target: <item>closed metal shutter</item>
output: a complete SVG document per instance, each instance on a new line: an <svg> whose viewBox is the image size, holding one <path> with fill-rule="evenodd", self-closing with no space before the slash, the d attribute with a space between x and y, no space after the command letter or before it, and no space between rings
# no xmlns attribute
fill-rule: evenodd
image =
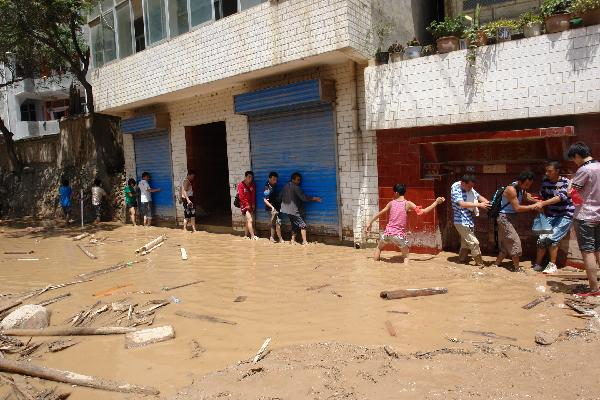
<svg viewBox="0 0 600 400"><path fill-rule="evenodd" d="M160 131L150 133L134 134L134 140L136 164L136 172L138 181L142 179L142 172L149 172L151 176L150 186L153 188L161 188L160 192L152 193L152 197L154 209L154 215L165 218L175 218L175 210L173 196L173 183L171 161L171 154L168 131Z"/></svg>
<svg viewBox="0 0 600 400"><path fill-rule="evenodd" d="M331 104L310 108L250 117L249 121L252 165L257 186L257 222L262 225L270 223L270 214L264 210L263 189L271 170L279 173L278 192L288 183L293 172L298 171L303 177L301 186L306 195L321 197L322 203L305 203L306 217L310 232L335 236L339 235L339 215L335 132L334 127L334 117Z"/></svg>

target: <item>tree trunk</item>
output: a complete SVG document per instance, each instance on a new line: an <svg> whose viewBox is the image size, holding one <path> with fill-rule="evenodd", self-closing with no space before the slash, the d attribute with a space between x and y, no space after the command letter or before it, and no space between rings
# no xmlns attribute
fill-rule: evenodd
<svg viewBox="0 0 600 400"><path fill-rule="evenodd" d="M85 74L82 78L78 73L78 79L84 88L86 96L86 101L87 109L88 113L93 114L95 111L95 109L93 91L92 85L88 82L85 76Z"/></svg>
<svg viewBox="0 0 600 400"><path fill-rule="evenodd" d="M12 169L14 173L19 174L23 171L23 165L19 158L15 148L14 141L13 139L14 135L6 126L3 119L0 117L0 130L4 139L5 146Z"/></svg>

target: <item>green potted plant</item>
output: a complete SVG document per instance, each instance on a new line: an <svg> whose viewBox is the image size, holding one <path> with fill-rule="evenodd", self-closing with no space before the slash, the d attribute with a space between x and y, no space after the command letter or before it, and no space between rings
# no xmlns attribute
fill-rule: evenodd
<svg viewBox="0 0 600 400"><path fill-rule="evenodd" d="M462 14L454 18L450 18L446 17L443 21L432 21L427 29L436 40L437 49L439 53L446 53L460 49L460 45L459 41L466 29L465 18Z"/></svg>
<svg viewBox="0 0 600 400"><path fill-rule="evenodd" d="M582 18L585 26L596 25L600 24L600 0L573 0L571 8L572 13L577 16Z"/></svg>
<svg viewBox="0 0 600 400"><path fill-rule="evenodd" d="M390 61L392 62L396 62L401 61L403 56L404 50L404 46L398 42L394 42L388 49L388 52L390 57Z"/></svg>
<svg viewBox="0 0 600 400"><path fill-rule="evenodd" d="M531 11L528 11L520 15L520 22L524 33L524 37L528 38L541 35L544 20L542 16Z"/></svg>
<svg viewBox="0 0 600 400"><path fill-rule="evenodd" d="M411 40L407 42L406 47L404 53L406 58L409 59L417 58L421 56L422 48L422 47L420 43L417 39L416 37Z"/></svg>
<svg viewBox="0 0 600 400"><path fill-rule="evenodd" d="M572 17L569 11L572 4L572 0L543 0L540 10L545 22L546 33L554 33L564 31L570 29L570 21Z"/></svg>
<svg viewBox="0 0 600 400"><path fill-rule="evenodd" d="M520 31L520 25L518 21L510 19L502 19L485 24L483 28L489 36L495 38L497 43L507 41L512 39L512 35Z"/></svg>
<svg viewBox="0 0 600 400"><path fill-rule="evenodd" d="M377 39L377 49L375 55L376 61L379 65L383 64L387 64L389 60L389 53L382 50L384 45L385 40L388 38L392 31L392 26L389 22L381 21L374 24L373 29L375 35Z"/></svg>
<svg viewBox="0 0 600 400"><path fill-rule="evenodd" d="M435 47L431 44L427 45L422 47L421 55L424 56L428 56L432 55L436 53L436 51Z"/></svg>
<svg viewBox="0 0 600 400"><path fill-rule="evenodd" d="M467 48L478 47L487 45L488 40L488 36L486 31L482 27L480 23L480 18L481 8L479 2L476 6L473 17L465 16L465 18L471 22L471 26L465 29L463 36L467 43Z"/></svg>

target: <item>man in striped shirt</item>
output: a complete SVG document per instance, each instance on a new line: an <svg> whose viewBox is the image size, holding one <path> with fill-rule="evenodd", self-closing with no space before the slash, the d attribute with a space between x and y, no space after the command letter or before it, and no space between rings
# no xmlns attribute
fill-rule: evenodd
<svg viewBox="0 0 600 400"><path fill-rule="evenodd" d="M575 207L571 199L568 194L568 189L570 181L565 177L560 176L560 162L556 161L548 161L545 167L545 176L540 189L540 195L543 201L541 203L544 208L544 213L553 229L552 233L540 235L537 243L538 247L536 261L532 268L536 271L542 271L546 274L557 272L556 262L559 242L569 233L572 224ZM541 265L547 249L549 253L549 262L545 268Z"/></svg>
<svg viewBox="0 0 600 400"><path fill-rule="evenodd" d="M461 246L459 254L459 262L465 263L470 252L477 266L483 264L479 242L474 233L474 217L477 213L479 208L486 209L489 204L488 200L475 191L474 187L475 181L475 176L470 174L465 174L460 181L454 183L451 187L451 200L453 211L453 215L454 225L460 236L461 240Z"/></svg>

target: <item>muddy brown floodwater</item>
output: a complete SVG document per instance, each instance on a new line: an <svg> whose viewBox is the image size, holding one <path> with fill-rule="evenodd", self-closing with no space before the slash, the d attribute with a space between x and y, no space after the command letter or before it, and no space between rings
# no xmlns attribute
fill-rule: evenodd
<svg viewBox="0 0 600 400"><path fill-rule="evenodd" d="M56 353L42 353L31 357L32 363L121 381L158 387L162 398L171 398L194 380L217 386L227 387L226 380L208 379L214 371L222 370L254 355L268 336L274 352L263 361L275 365L285 359L307 364L309 355L327 358L327 351L316 345L307 350L306 345L332 342L362 346L338 352L352 359L365 352L376 359L385 358L381 346L390 344L396 352L406 355L454 346L458 343L503 345L536 350L534 335L540 330L559 332L569 328L584 328L587 320L572 317L573 312L561 307L566 294L550 292L553 279L533 272L517 273L495 268L482 269L453 262L455 254L443 253L436 256L417 255L406 268L393 253L384 253L387 262L373 262L372 251L317 244L305 247L270 243L266 240L250 241L230 235L201 232L193 234L165 228L145 228L107 224L95 229L95 237L108 237L103 244L90 244L88 238L74 243L71 238L80 231L55 228L47 232L31 233L4 225L0 227L0 294L15 293L73 280L77 275L119 263L144 258L148 261L111 273L94 277L92 281L55 290L44 299L69 292L73 296L49 306L52 326L59 326L82 309L100 300L108 303L128 297L141 304L152 299L168 299L173 295L181 301L159 309L153 326L173 325L176 339L136 349L125 349L122 336L83 337L78 345ZM378 297L381 290L446 286L449 292L445 295L386 301ZM144 397L62 385L76 399L127 399ZM165 244L146 256L137 256L134 250L163 233L168 237ZM193 312L233 321L235 325L180 317L175 311ZM310 381L307 377L309 388L281 398L326 398L325 392L310 392ZM521 307L540 295L540 285L551 299L530 310ZM195 389L182 390L177 398L212 398ZM254 394L236 395L220 389L219 393L229 398L261 398L260 384ZM565 347L565 355L554 349L555 357L576 362L579 355ZM172 286L196 280L204 282L167 292L160 290L164 286ZM77 242L86 245L98 258L92 261L75 246ZM433 368L444 369L444 357L466 357L453 354L437 357ZM461 364L448 362L447 368L462 368L477 361L476 357ZM191 357L191 343L194 339L202 349L198 357ZM464 331L492 332L507 339L492 338ZM591 374L591 390L600 391L597 375ZM6 255L4 251L35 251L29 255ZM419 392L409 384L402 399ZM229 368L234 377L247 366L243 365ZM582 363L579 378L584 385L587 367ZM180 246L186 249L189 259L181 261ZM397 335L391 337L385 322L390 322ZM514 376L523 377L513 360ZM420 365L421 378L431 373ZM267 383L278 386L275 374ZM509 396L504 398L538 398L534 396ZM289 385L289 378L282 377L281 384ZM233 302L239 296L245 296L245 301ZM293 358L281 356L295 351ZM356 395L343 398L370 398ZM559 343L547 348L560 349ZM108 296L95 297L101 291ZM580 346L591 345L583 340ZM25 261L18 258L38 258Z"/></svg>

